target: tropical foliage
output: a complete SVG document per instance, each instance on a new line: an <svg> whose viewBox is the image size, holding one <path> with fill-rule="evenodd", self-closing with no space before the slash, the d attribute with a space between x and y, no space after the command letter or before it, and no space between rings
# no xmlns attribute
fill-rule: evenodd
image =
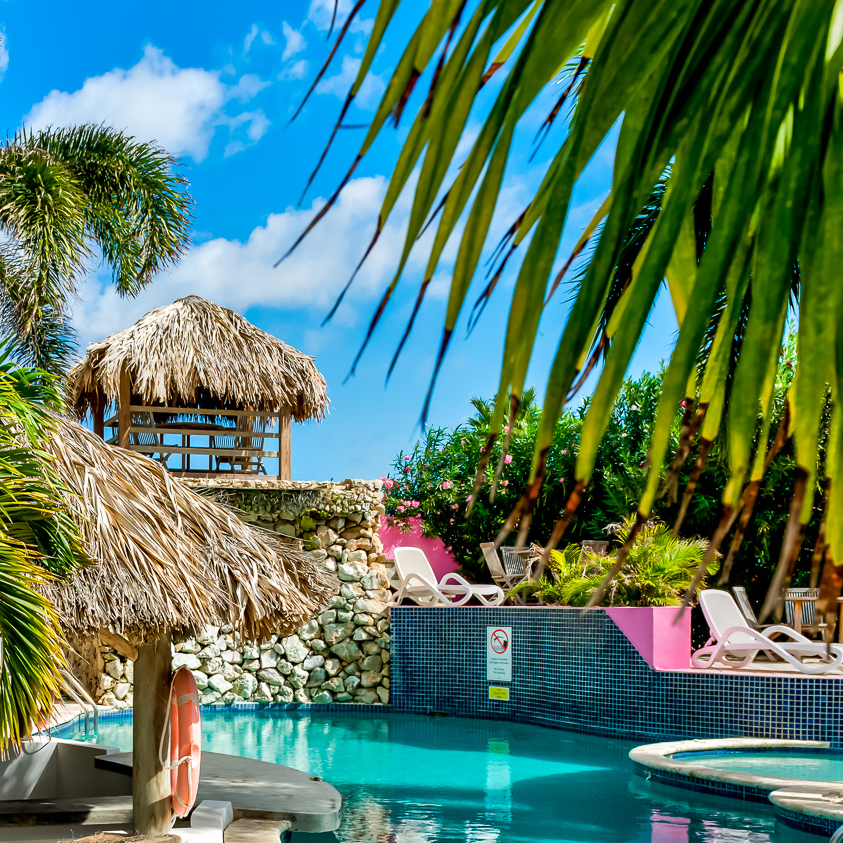
<svg viewBox="0 0 843 843"><path fill-rule="evenodd" d="M74 347L73 332L65 317L67 303L97 250L111 267L114 285L120 295L136 295L159 270L176 261L187 247L191 205L184 178L174 172L174 159L162 149L102 126L83 126L66 129L48 129L34 133L22 130L0 145L0 229L5 239L0 251L0 325L19 340L18 351L29 363L53 371L65 371Z"/></svg>
<svg viewBox="0 0 843 843"><path fill-rule="evenodd" d="M707 540L675 538L669 526L650 520L639 530L619 571L599 601L601 605L640 606L679 606L696 573L704 557L708 544ZM614 531L619 545L606 556L598 555L576 544L569 544L562 550L551 550L548 566L551 578L544 577L539 583L531 581L520 584L514 591L534 593L543 603L577 606L587 606L608 572L617 562L619 550L628 540L634 521L628 520ZM720 564L714 560L707 564L706 573L713 576Z"/></svg>
<svg viewBox="0 0 843 843"><path fill-rule="evenodd" d="M409 530L418 524L426 535L440 537L457 561L476 581L490 578L480 552L479 543L499 538L511 544L515 536L505 539L501 534L528 474L542 412L527 393L511 431L511 441L494 494L494 477L506 431L502 429L478 492L474 493L474 481L489 435L494 402L473 399L474 415L454 429L430 428L409 454L399 453L385 482L385 507L393 522ZM572 542L605 538L607 525L625 520L634 511L647 479L647 451L661 388L661 376L644 373L637 379L625 381L599 448L593 477L565 535ZM724 552L732 581L746 586L754 599L762 599L785 534L789 505L780 488L791 486L796 473L792 443L787 442L775 456L758 492L752 519L734 526L728 552ZM704 465L684 464L678 473L679 487L694 483L697 492L687 500L672 496L668 487L654 504L654 515L664 523L677 524L679 511L685 509L677 535L688 537L713 534L721 514L720 500L727 481L724 437L719 437ZM576 408L566 410L558 421L548 457L547 480L540 490L526 541L545 544L574 484L582 428L590 405L587 399ZM794 584L809 585L812 570L812 548L818 534L822 512L822 493L817 493L807 537L794 574ZM776 387L776 424L783 417L785 398L792 371L792 345L786 348ZM673 421L672 448L680 441L684 409L680 408ZM471 515L466 519L467 508L473 503Z"/></svg>
<svg viewBox="0 0 843 843"><path fill-rule="evenodd" d="M0 349L0 754L28 735L33 725L50 713L63 685L60 672L65 665L62 650L64 640L54 608L41 591L50 576L70 574L83 559L80 534L64 508L69 494L59 480L41 446L54 424L52 413L61 403L53 378L45 372L13 364L13 349L7 344Z"/></svg>
<svg viewBox="0 0 843 843"><path fill-rule="evenodd" d="M599 450L629 363L665 277L680 329L663 380L649 447L649 471L639 499L637 518L613 574L654 509L671 454L673 478L697 441L704 461L722 428L728 405L725 451L728 476L722 495L722 512L699 577L740 513L751 509L768 464L775 377L790 297L796 290L799 365L788 393L789 416L780 438L793 437L796 464L789 524L764 612L771 610L791 575L811 518L821 453L827 474L826 529L816 555L826 558L819 609L830 610L843 582L843 414L833 411L843 383L843 290L837 277L843 251L843 98L839 82L843 59L843 6L836 0L536 0L434 0L427 6L381 0L366 51L332 137L369 73L399 6L419 17L342 187L388 122L397 126L413 101L419 105L409 127L378 218L376 241L404 188L419 170L402 258L370 325L367 341L401 279L411 249L427 224L433 229L428 262L408 331L452 235L458 247L434 378L453 335L485 246L518 131L532 116L530 106L557 92L544 124L551 128L569 96L578 95L565 131L546 139L553 153L538 173L542 183L524 209L499 211L513 218L479 302L489 299L506 265L517 267L490 443L518 408L546 300L551 299L572 259L590 240L593 252L587 268L570 286L572 304L551 369L526 489L512 518L528 525L545 479L558 420L582 373L602 357L599 379L582 428L573 488L550 542L559 542L594 477ZM561 268L556 259L575 187L589 161L619 123L612 190ZM651 225L638 228L638 253L617 283L625 249L645 209L657 206ZM683 400L688 410L679 449L670 451L676 413ZM827 451L820 449L823 412L831 412ZM652 201L660 181L665 195ZM336 194L315 219L328 212Z"/></svg>

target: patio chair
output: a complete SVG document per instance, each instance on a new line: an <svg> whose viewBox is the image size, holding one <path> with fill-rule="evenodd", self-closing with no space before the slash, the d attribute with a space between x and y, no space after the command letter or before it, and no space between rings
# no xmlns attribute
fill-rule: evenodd
<svg viewBox="0 0 843 843"><path fill-rule="evenodd" d="M530 578L529 566L525 566L525 554L528 548L513 548L509 547L501 548L503 563L498 555L494 542L484 542L480 544L485 561L495 583L507 593L505 598L521 605L526 604L526 596L522 594L510 594L511 589Z"/></svg>
<svg viewBox="0 0 843 843"><path fill-rule="evenodd" d="M758 621L750 602L748 596L744 587L737 586L733 586L732 591L736 602L748 625L754 630L759 631L770 628L774 626L779 626L782 624L762 624ZM787 624L790 625L792 621Z"/></svg>
<svg viewBox="0 0 843 843"><path fill-rule="evenodd" d="M145 446L158 448L163 447L163 436L155 432L155 424L152 413L148 412L137 412L131 414L131 427L150 427L149 431L142 431L130 432L129 437L130 446ZM159 451L153 452L145 449L143 455L161 462L165 465L170 455Z"/></svg>
<svg viewBox="0 0 843 843"><path fill-rule="evenodd" d="M448 573L438 582L428 559L421 549L413 547L399 547L394 550L395 567L400 581L400 587L389 602L389 606L398 606L406 597L421 606L462 606L474 597L484 606L496 606L502 604L505 598L503 590L497 585L472 585L456 573Z"/></svg>
<svg viewBox="0 0 843 843"><path fill-rule="evenodd" d="M746 667L761 653L778 656L804 674L819 674L826 673L840 666L843 661L843 647L812 641L784 625L774 625L763 631L756 630L749 626L731 595L725 591L714 589L701 591L699 602L710 630L711 636L705 646L694 652L691 657L692 664L698 668L711 668L718 662L727 667ZM803 658L810 656L825 660L819 664L803 662ZM772 640L774 631L786 636L788 640Z"/></svg>
<svg viewBox="0 0 843 843"><path fill-rule="evenodd" d="M790 588L785 591L784 600L784 611L786 623L791 626L795 625L795 608L792 599L800 597L818 597L820 588ZM818 632L822 632L828 627L824 621L816 622L815 602L802 602L801 613L801 619L802 627Z"/></svg>
<svg viewBox="0 0 843 843"><path fill-rule="evenodd" d="M240 455L230 454L217 454L215 458L216 462L216 470L220 472L222 464L227 464L230 470L266 474L266 469L263 463L261 452L263 448L263 435L265 431L265 419L258 417L252 423L252 433L244 432L237 429L232 429L232 435L222 435L214 434L211 448L229 449L256 450L257 454Z"/></svg>

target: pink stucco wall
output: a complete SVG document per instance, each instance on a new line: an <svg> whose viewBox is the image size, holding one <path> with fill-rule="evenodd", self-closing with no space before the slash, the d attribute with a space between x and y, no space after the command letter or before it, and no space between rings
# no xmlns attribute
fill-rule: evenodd
<svg viewBox="0 0 843 843"><path fill-rule="evenodd" d="M680 607L606 607L607 613L650 666L657 670L687 670L690 666L691 638L691 611L686 609L679 618Z"/></svg>
<svg viewBox="0 0 843 843"><path fill-rule="evenodd" d="M423 550L430 562L438 581L446 574L457 570L458 566L450 552L445 547L441 540L437 538L433 539L423 536L419 519L412 519L413 529L407 532L402 532L400 528L392 525L391 519L385 517L381 519L379 534L384 546L384 553L388 559L393 559L393 552L396 547L406 546L417 547Z"/></svg>

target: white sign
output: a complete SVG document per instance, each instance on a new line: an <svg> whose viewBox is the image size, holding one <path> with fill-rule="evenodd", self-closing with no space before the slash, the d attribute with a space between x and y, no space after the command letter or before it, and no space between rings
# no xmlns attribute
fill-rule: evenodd
<svg viewBox="0 0 843 843"><path fill-rule="evenodd" d="M512 682L512 627L487 626L487 681Z"/></svg>

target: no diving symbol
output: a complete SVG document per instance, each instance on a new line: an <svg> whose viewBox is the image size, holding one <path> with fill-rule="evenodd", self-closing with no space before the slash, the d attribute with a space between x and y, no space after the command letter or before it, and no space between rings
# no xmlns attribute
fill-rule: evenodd
<svg viewBox="0 0 843 843"><path fill-rule="evenodd" d="M509 641L507 633L501 629L496 629L491 633L490 644L494 653L501 655L505 653L509 645Z"/></svg>

